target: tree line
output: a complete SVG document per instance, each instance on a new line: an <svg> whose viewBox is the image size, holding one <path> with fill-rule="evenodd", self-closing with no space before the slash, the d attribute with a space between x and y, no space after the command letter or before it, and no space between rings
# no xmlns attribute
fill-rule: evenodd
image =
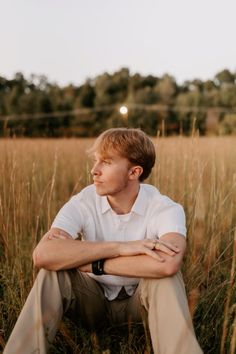
<svg viewBox="0 0 236 354"><path fill-rule="evenodd" d="M58 137L65 136L95 136L105 129L127 125L143 129L147 134L154 135L158 133L168 135L181 134L190 135L193 129L198 130L201 135L208 134L236 134L236 74L225 69L216 74L214 78L204 81L197 79L186 81L179 85L173 76L165 73L161 78L151 75L143 76L138 73L131 75L127 68L123 68L113 74L105 73L92 80L87 80L82 86L69 85L62 87L54 83L50 83L45 76L32 75L27 80L22 73L16 73L13 79L0 78L0 136ZM127 106L128 114L121 114L119 108L122 104Z"/></svg>

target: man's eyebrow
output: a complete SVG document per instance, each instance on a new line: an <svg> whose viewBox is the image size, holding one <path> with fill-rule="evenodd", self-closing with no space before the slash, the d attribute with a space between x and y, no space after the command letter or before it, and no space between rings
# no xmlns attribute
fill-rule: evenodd
<svg viewBox="0 0 236 354"><path fill-rule="evenodd" d="M101 159L108 160L113 160L114 158L110 156L101 156Z"/></svg>
<svg viewBox="0 0 236 354"><path fill-rule="evenodd" d="M102 155L98 155L97 157L95 155L92 157L97 158L98 158L104 160L113 160L115 159L111 156Z"/></svg>

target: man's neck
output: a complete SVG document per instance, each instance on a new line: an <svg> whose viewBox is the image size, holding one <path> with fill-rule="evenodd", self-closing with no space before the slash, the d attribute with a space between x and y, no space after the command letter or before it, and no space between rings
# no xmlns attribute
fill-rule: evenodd
<svg viewBox="0 0 236 354"><path fill-rule="evenodd" d="M126 189L117 195L113 196L107 196L107 199L111 207L115 212L117 214L128 214L131 210L134 203L138 195L140 187L139 183L131 185L128 189Z"/></svg>

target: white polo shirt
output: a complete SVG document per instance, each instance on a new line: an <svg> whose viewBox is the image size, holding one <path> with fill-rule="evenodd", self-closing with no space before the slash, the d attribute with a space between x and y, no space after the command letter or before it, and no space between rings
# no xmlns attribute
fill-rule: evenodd
<svg viewBox="0 0 236 354"><path fill-rule="evenodd" d="M165 234L171 232L176 232L186 236L185 215L182 206L176 203L169 198L160 194L160 193L154 186L146 184L140 184L140 188L139 193L129 214L121 215L116 214L112 209L108 201L106 196L99 196L96 192L95 186L91 185L85 188L79 193L71 198L61 209L53 222L52 227L60 228L70 234L75 240L80 232L83 236L83 239L89 241L125 241L140 240L146 238L159 238ZM132 295L139 281L139 278L132 278L108 275L97 276L88 272L88 274L101 284L104 289L105 295L110 301L116 298L123 285L125 287L127 294Z"/></svg>

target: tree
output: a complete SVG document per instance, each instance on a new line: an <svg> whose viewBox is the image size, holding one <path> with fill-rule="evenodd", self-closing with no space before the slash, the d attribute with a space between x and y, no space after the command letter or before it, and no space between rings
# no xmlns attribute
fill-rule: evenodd
<svg viewBox="0 0 236 354"><path fill-rule="evenodd" d="M236 115L235 113L233 114L226 114L220 124L219 128L220 134L236 134Z"/></svg>
<svg viewBox="0 0 236 354"><path fill-rule="evenodd" d="M235 78L234 74L233 74L227 69L225 69L215 75L215 79L218 85L227 84L234 84L235 80Z"/></svg>
<svg viewBox="0 0 236 354"><path fill-rule="evenodd" d="M165 74L158 82L156 86L155 85L155 90L157 94L162 102L163 103L169 105L173 103L174 96L176 95L177 91L177 87L175 79L171 76L167 74Z"/></svg>
<svg viewBox="0 0 236 354"><path fill-rule="evenodd" d="M18 73L10 80L0 77L0 115L5 116L12 115L16 116L20 115L17 120L5 120L5 132L10 135L45 136L93 136L110 126L119 126L124 124L118 110L118 105L125 104L130 105L128 125L142 128L150 134L156 134L156 129L161 129L164 120L166 133L175 134L183 130L187 135L191 130L193 119L197 119L197 128L203 133L211 131L212 133L217 132L217 120L222 121L222 127L221 132L234 132L234 128L228 128L230 121L234 125L234 118L226 116L218 109L223 107L224 111L234 112L236 105L236 88L235 75L226 69L216 74L214 78L204 81L197 79L185 81L182 85L178 85L172 76L165 74L161 78L151 75L145 76L138 74L130 75L128 68L122 68L112 74L105 73L92 80L87 80L82 86L68 85L63 87L50 83L45 76L31 75L28 81L22 73ZM21 114L35 114L44 116L44 118L21 120ZM78 108L93 108L88 115L86 110L76 116L70 112ZM55 112L66 112L62 115Z"/></svg>
<svg viewBox="0 0 236 354"><path fill-rule="evenodd" d="M94 103L96 95L95 92L94 88L90 83L88 80L80 89L80 91L77 100L75 104L75 107L86 107L90 108L94 107Z"/></svg>

